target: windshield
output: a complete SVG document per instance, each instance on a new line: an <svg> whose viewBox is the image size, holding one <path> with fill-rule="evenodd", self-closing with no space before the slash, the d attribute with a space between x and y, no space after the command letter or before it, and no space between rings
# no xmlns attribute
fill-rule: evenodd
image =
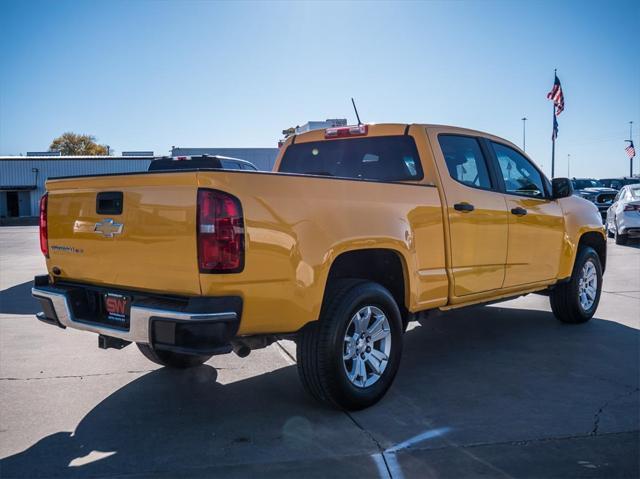
<svg viewBox="0 0 640 479"><path fill-rule="evenodd" d="M604 186L600 181L593 179L574 179L572 181L574 189L582 189L594 187L604 187Z"/></svg>
<svg viewBox="0 0 640 479"><path fill-rule="evenodd" d="M318 141L293 144L287 148L279 168L280 172L347 178L387 181L418 180L423 177L421 166L415 143L411 136L390 136L336 140Z"/></svg>

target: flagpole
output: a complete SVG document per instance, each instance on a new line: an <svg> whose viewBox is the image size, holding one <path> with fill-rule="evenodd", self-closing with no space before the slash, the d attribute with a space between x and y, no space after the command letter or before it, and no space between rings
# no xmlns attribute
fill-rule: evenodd
<svg viewBox="0 0 640 479"><path fill-rule="evenodd" d="M632 127L633 121L631 121L629 122L630 128L630 136L629 134L630 145L633 144L632 139ZM631 156L630 161L630 177L633 177L633 156Z"/></svg>
<svg viewBox="0 0 640 479"><path fill-rule="evenodd" d="M552 128L552 148L551 171L551 177L554 178L555 158L555 141L556 137L554 129L555 121L556 121L555 116L555 103L553 100L552 102L553 117ZM557 75L557 69L554 69L554 81L555 83L555 78Z"/></svg>

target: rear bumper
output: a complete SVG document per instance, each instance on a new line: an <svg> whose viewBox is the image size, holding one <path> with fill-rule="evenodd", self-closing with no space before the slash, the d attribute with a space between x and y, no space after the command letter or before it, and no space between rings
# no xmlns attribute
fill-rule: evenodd
<svg viewBox="0 0 640 479"><path fill-rule="evenodd" d="M31 294L40 301L43 311L36 315L39 320L59 327L77 329L131 342L150 344L159 349L190 354L221 354L230 352L232 348L230 342L238 331L242 309L242 299L236 296L218 297L176 298L161 300L133 292L127 292L132 298L129 329L114 327L94 321L86 307L79 304L86 293L96 289L90 286L74 285L50 285L47 276L36 276Z"/></svg>

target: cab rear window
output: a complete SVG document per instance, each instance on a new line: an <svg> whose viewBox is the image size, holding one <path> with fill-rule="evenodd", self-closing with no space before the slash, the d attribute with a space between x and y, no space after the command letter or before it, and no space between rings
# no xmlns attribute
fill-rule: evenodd
<svg viewBox="0 0 640 479"><path fill-rule="evenodd" d="M423 173L414 139L409 136L386 136L380 137L343 139L294 144L288 147L284 155L279 168L280 172L359 179L387 181L419 180L423 178Z"/></svg>

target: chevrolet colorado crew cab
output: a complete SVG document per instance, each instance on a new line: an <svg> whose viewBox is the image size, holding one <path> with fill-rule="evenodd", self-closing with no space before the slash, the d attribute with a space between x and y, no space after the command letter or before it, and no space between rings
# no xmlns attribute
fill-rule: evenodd
<svg viewBox="0 0 640 479"><path fill-rule="evenodd" d="M100 348L120 348L134 342L149 360L168 367L185 368L200 365L214 355L234 351L241 357L284 336L297 342L297 365L302 385L313 397L339 408L360 409L376 403L389 388L399 367L406 323L433 309L446 310L507 299L534 292L548 294L555 317L568 324L589 321L598 306L606 257L606 235L598 210L590 201L574 196L568 178L548 180L532 160L512 143L487 133L446 126L414 124L378 124L330 128L291 136L286 140L271 172L193 169L50 179L40 207L40 242L49 274L36 277L32 293L42 304L38 319L54 325L98 333Z"/></svg>

